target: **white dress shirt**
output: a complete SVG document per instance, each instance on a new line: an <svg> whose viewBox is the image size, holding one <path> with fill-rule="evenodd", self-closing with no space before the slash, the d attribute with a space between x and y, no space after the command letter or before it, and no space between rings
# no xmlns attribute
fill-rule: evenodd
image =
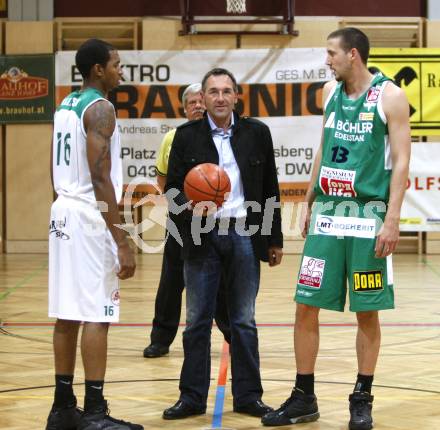
<svg viewBox="0 0 440 430"><path fill-rule="evenodd" d="M212 136L214 142L219 156L219 166L225 170L229 177L231 184L231 191L228 198L220 209L215 214L215 218L242 218L247 216L247 212L244 203L244 194L240 171L231 147L232 128L234 124L234 114L231 115L231 123L226 132L223 128L218 128L208 113L208 120L211 128Z"/></svg>

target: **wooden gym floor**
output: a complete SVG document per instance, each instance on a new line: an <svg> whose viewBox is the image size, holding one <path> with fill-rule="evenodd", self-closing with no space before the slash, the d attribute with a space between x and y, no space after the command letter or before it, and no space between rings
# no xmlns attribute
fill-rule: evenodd
<svg viewBox="0 0 440 430"><path fill-rule="evenodd" d="M163 409L173 404L178 398L178 380L182 361L181 328L168 356L157 359L144 359L141 352L148 343L161 262L161 255L141 255L138 260L138 269L135 278L122 284L122 307L120 324L110 328L108 363L105 392L114 416L143 424L146 429L178 429L182 430L220 428L247 430L262 428L259 419L233 413L229 376L229 367L223 408L217 389L223 342L217 329L213 329L212 354L212 376L207 415L176 421L162 421L161 416ZM376 430L440 430L440 258L436 256L396 255L394 259L396 310L381 312L382 330L382 348L374 383L374 417ZM47 318L47 255L0 255L0 316L1 320L0 367L0 428L12 430L44 429L53 394L52 321ZM259 326L261 365L265 402L276 408L289 395L295 374L293 355L292 325L294 318L293 288L300 256L287 255L279 267L271 269L264 265L257 309L257 322ZM321 415L319 422L289 427L305 430L346 430L349 415L347 398L352 389L356 373L355 334L354 314L321 311L321 344L316 373L316 389ZM84 391L81 363L78 355L75 391L81 405Z"/></svg>

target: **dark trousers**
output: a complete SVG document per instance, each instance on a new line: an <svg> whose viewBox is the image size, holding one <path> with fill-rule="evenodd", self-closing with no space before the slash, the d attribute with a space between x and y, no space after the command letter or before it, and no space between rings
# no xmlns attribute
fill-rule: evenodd
<svg viewBox="0 0 440 430"><path fill-rule="evenodd" d="M168 346L172 343L176 335L178 328L181 314L182 294L185 285L183 271L183 261L181 258L181 247L170 233L166 242L163 255L161 275L155 302L155 315L153 321L153 326L150 337L152 343L157 343ZM218 291L217 300L217 305L215 313L215 320L225 339L229 344L231 338L228 313L226 303L226 294L223 282Z"/></svg>
<svg viewBox="0 0 440 430"><path fill-rule="evenodd" d="M179 387L181 392L180 399L196 407L205 407L210 383L211 359L211 328L214 314L217 291L222 274L227 287L227 302L231 331L231 356L232 390L234 406L243 406L261 398L263 391L261 383L257 328L255 322L255 302L259 287L260 263L255 257L250 237L241 236L231 229L223 236L216 228L208 234L209 244L203 256L185 259L184 270L186 285L186 297L187 325L183 334L184 362L182 368Z"/></svg>

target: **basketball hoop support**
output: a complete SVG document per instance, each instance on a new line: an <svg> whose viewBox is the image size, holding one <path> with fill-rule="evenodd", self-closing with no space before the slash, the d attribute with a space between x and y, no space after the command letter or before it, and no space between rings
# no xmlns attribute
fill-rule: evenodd
<svg viewBox="0 0 440 430"><path fill-rule="evenodd" d="M191 0L180 0L182 28L179 32L179 36L198 35L235 35L238 37L242 35L275 35L298 36L298 31L294 29L294 0L285 0L286 4L282 17L270 17L266 18L249 16L243 17L242 13L228 14L233 19L229 19L225 16L217 18L210 17L205 19L194 15L191 11ZM262 30L207 30L197 31L196 24L218 24L222 25L231 24L276 24L281 26L280 31Z"/></svg>

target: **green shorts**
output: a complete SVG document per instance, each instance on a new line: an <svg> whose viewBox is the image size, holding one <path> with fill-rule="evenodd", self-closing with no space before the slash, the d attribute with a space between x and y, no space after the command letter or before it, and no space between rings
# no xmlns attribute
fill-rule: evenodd
<svg viewBox="0 0 440 430"><path fill-rule="evenodd" d="M382 224L386 208L384 202L362 202L352 199L337 200L333 197L319 196L313 209L309 233L305 243L301 265L299 271L295 298L296 302L330 310L343 311L345 306L347 291L347 278L351 312L390 309L394 308L392 257L376 258L375 253L376 234Z"/></svg>

